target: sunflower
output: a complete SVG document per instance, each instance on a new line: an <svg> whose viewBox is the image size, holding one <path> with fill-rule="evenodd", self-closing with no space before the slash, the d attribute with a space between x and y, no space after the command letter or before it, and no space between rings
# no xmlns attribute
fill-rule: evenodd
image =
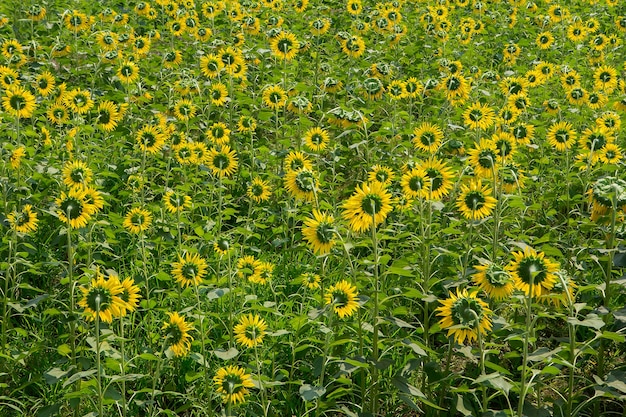
<svg viewBox="0 0 626 417"><path fill-rule="evenodd" d="M517 145L530 145L533 138L534 138L535 126L531 124L525 123L520 123L513 127L511 132L516 141Z"/></svg>
<svg viewBox="0 0 626 417"><path fill-rule="evenodd" d="M503 164L501 171L502 190L506 193L511 194L515 192L519 189L523 189L525 185L525 180L526 178L523 172L518 165L510 161Z"/></svg>
<svg viewBox="0 0 626 417"><path fill-rule="evenodd" d="M285 158L283 164L283 168L286 172L295 171L305 168L306 169L313 170L313 164L305 153L298 151L291 151Z"/></svg>
<svg viewBox="0 0 626 417"><path fill-rule="evenodd" d="M9 67L0 64L0 86L6 90L12 86L18 86L22 83L19 78L19 73L15 70Z"/></svg>
<svg viewBox="0 0 626 417"><path fill-rule="evenodd" d="M319 184L314 171L310 168L306 167L295 170L288 170L284 178L285 186L287 190L293 197L307 201L313 201Z"/></svg>
<svg viewBox="0 0 626 417"><path fill-rule="evenodd" d="M613 143L609 143L600 150L599 155L599 161L605 164L617 164L623 160L623 153L621 148L617 144Z"/></svg>
<svg viewBox="0 0 626 417"><path fill-rule="evenodd" d="M8 214L7 218L11 227L18 233L28 233L36 231L38 226L38 220L37 215L30 204L26 204L19 210L14 211Z"/></svg>
<svg viewBox="0 0 626 417"><path fill-rule="evenodd" d="M230 130L225 123L219 122L215 122L209 127L205 133L205 135L209 141L217 145L223 145L227 144L230 140Z"/></svg>
<svg viewBox="0 0 626 417"><path fill-rule="evenodd" d="M157 126L150 125L146 125L140 129L137 133L135 137L138 144L141 150L151 154L155 154L165 145L166 137Z"/></svg>
<svg viewBox="0 0 626 417"><path fill-rule="evenodd" d="M484 178L491 178L496 170L500 161L496 144L490 140L482 138L468 154L468 161L478 176Z"/></svg>
<svg viewBox="0 0 626 417"><path fill-rule="evenodd" d="M36 107L36 101L35 96L25 89L17 85L12 85L4 91L6 95L2 98L2 104L4 109L8 114L18 118L28 118L32 116Z"/></svg>
<svg viewBox="0 0 626 417"><path fill-rule="evenodd" d="M598 152L608 144L614 142L614 137L609 130L601 126L596 126L589 128L585 129L582 133L579 139L579 144L584 150L596 153Z"/></svg>
<svg viewBox="0 0 626 417"><path fill-rule="evenodd" d="M626 209L626 181L612 177L604 177L597 180L589 190L588 193L591 211L591 220L597 222L604 222L608 218L614 207L616 211L621 207Z"/></svg>
<svg viewBox="0 0 626 417"><path fill-rule="evenodd" d="M404 173L400 182L404 196L409 199L412 200L416 198L424 198L428 196L428 191L430 188L430 179L425 170L419 167L416 167Z"/></svg>
<svg viewBox="0 0 626 417"><path fill-rule="evenodd" d="M214 385L217 392L223 396L223 402L232 404L243 403L245 402L245 396L249 394L249 388L253 388L254 384L250 374L246 374L244 368L236 366L230 365L219 369L213 379Z"/></svg>
<svg viewBox="0 0 626 417"><path fill-rule="evenodd" d="M450 74L441 81L438 87L445 91L446 97L449 102L454 105L464 103L469 97L471 86L468 80L460 74Z"/></svg>
<svg viewBox="0 0 626 417"><path fill-rule="evenodd" d="M249 314L241 317L234 329L235 340L245 347L252 348L261 344L268 328L266 321L258 315Z"/></svg>
<svg viewBox="0 0 626 417"><path fill-rule="evenodd" d="M127 85L136 81L139 77L139 67L135 62L131 61L124 61L117 70L116 74L122 83L127 84Z"/></svg>
<svg viewBox="0 0 626 417"><path fill-rule="evenodd" d="M393 100L398 100L403 99L408 97L408 94L406 90L406 82L399 80L392 80L386 88L387 93L389 97Z"/></svg>
<svg viewBox="0 0 626 417"><path fill-rule="evenodd" d="M523 292L532 297L537 297L547 294L553 287L556 281L556 277L555 273L559 268L559 264L551 261L549 258L546 258L543 252L538 252L526 245L523 251L517 251L512 254L514 258L506 267L506 269L514 280L515 288Z"/></svg>
<svg viewBox="0 0 626 417"><path fill-rule="evenodd" d="M341 43L341 48L344 53L349 56L355 58L360 58L364 54L365 50L365 44L362 38L355 35L350 37Z"/></svg>
<svg viewBox="0 0 626 417"><path fill-rule="evenodd" d="M314 209L313 212L313 218L307 218L304 222L304 226L302 229L302 235L305 240L313 250L316 255L324 255L330 252L335 243L335 234L334 217L327 213Z"/></svg>
<svg viewBox="0 0 626 417"><path fill-rule="evenodd" d="M88 222L91 218L91 214L97 211L94 207L87 203L85 191L82 188L74 187L70 189L68 193L62 192L60 196L55 201L58 208L56 213L60 220L73 228L80 228L86 226Z"/></svg>
<svg viewBox="0 0 626 417"><path fill-rule="evenodd" d="M21 162L23 158L26 154L26 150L24 146L17 146L11 153L9 159L10 164L12 169L16 169L20 167L21 166Z"/></svg>
<svg viewBox="0 0 626 417"><path fill-rule="evenodd" d="M427 189L428 193L427 197L434 200L439 200L448 195L448 194L452 189L454 185L453 180L454 175L451 168L443 161L434 157L432 157L420 165L420 168L423 169L429 179Z"/></svg>
<svg viewBox="0 0 626 417"><path fill-rule="evenodd" d="M215 148L210 149L206 157L206 163L214 175L221 177L227 177L232 175L236 172L238 165L237 153L227 145L223 145L219 150Z"/></svg>
<svg viewBox="0 0 626 417"><path fill-rule="evenodd" d="M54 76L48 71L44 71L36 77L34 81L34 85L37 91L41 96L46 97L52 93L55 87L56 80Z"/></svg>
<svg viewBox="0 0 626 417"><path fill-rule="evenodd" d="M443 130L438 126L428 122L424 122L413 130L413 134L412 141L415 148L425 152L433 154L437 152L442 143L444 136Z"/></svg>
<svg viewBox="0 0 626 417"><path fill-rule="evenodd" d="M510 160L514 155L517 148L517 143L515 138L513 134L509 132L503 131L499 131L491 136L491 141L495 143L500 159L503 162Z"/></svg>
<svg viewBox="0 0 626 417"><path fill-rule="evenodd" d="M173 214L175 213L182 212L186 208L191 208L192 198L182 193L178 193L173 191L168 191L163 197L164 204L167 211Z"/></svg>
<svg viewBox="0 0 626 417"><path fill-rule="evenodd" d="M340 91L343 87L343 83L342 81L335 78L330 77L326 77L321 83L321 87L325 92L330 93L336 93Z"/></svg>
<svg viewBox="0 0 626 417"><path fill-rule="evenodd" d="M597 118L595 121L598 126L604 127L613 134L617 134L620 130L621 126L621 119L618 113L610 111L607 111Z"/></svg>
<svg viewBox="0 0 626 417"><path fill-rule="evenodd" d="M576 132L569 122L561 121L551 125L546 132L546 138L549 144L557 150L561 152L565 151L573 146L576 141Z"/></svg>
<svg viewBox="0 0 626 417"><path fill-rule="evenodd" d="M310 290L313 290L321 288L321 279L319 275L308 272L304 272L306 273L301 274L297 281L300 281L302 284L304 286Z"/></svg>
<svg viewBox="0 0 626 417"><path fill-rule="evenodd" d="M129 312L133 312L137 309L141 296L139 287L137 286L132 278L127 278L122 281L119 280L119 276L114 273L109 273L109 279L117 284L122 288L122 292L117 295L122 300L122 305L118 305L119 311L119 316L121 317L125 316Z"/></svg>
<svg viewBox="0 0 626 417"><path fill-rule="evenodd" d="M127 229L130 233L135 234L139 234L147 230L151 224L152 220L152 214L147 210L140 208L133 208L125 215L123 223L123 227Z"/></svg>
<svg viewBox="0 0 626 417"><path fill-rule="evenodd" d="M268 200L271 196L271 188L268 182L256 177L251 182L247 189L247 195L254 201L258 203L264 202Z"/></svg>
<svg viewBox="0 0 626 417"><path fill-rule="evenodd" d="M172 265L172 274L177 282L183 287L199 285L206 274L208 268L206 260L202 258L199 254L186 253L184 257L179 255L178 262L174 262Z"/></svg>
<svg viewBox="0 0 626 417"><path fill-rule="evenodd" d="M463 114L464 123L471 129L480 129L485 130L492 126L495 121L495 113L493 109L486 105L479 102L475 102L466 109Z"/></svg>
<svg viewBox="0 0 626 417"><path fill-rule="evenodd" d="M102 322L111 323L114 317L118 317L122 314L120 309L125 307L125 303L120 297L124 290L117 279L107 279L98 272L97 277L92 279L90 287L80 287L83 297L77 304L83 308L87 320L91 321L97 318Z"/></svg>
<svg viewBox="0 0 626 417"><path fill-rule="evenodd" d="M121 116L118 110L116 103L107 100L102 102L98 105L97 112L98 113L97 120L97 126L102 130L106 132L110 132L114 130L121 118Z"/></svg>
<svg viewBox="0 0 626 417"><path fill-rule="evenodd" d="M542 50L545 50L550 48L554 42L554 37L551 32L545 31L538 34L535 41L536 45Z"/></svg>
<svg viewBox="0 0 626 417"><path fill-rule="evenodd" d="M257 271L260 266L263 263L252 256L248 255L240 258L237 263L237 276L241 279L250 279Z"/></svg>
<svg viewBox="0 0 626 417"><path fill-rule="evenodd" d="M76 187L87 186L91 182L92 176L92 171L84 162L77 160L73 161L67 161L62 171L63 179L63 183L70 187Z"/></svg>
<svg viewBox="0 0 626 417"><path fill-rule="evenodd" d="M85 14L77 10L75 10L66 13L63 18L65 27L69 30L75 33L84 31L90 28L91 26L90 18Z"/></svg>
<svg viewBox="0 0 626 417"><path fill-rule="evenodd" d="M361 232L369 230L373 226L375 227L383 222L392 210L391 199L391 194L387 191L382 183L374 181L357 186L354 194L342 205L343 209L342 216L350 222L350 228L355 232Z"/></svg>
<svg viewBox="0 0 626 417"><path fill-rule="evenodd" d="M186 322L183 316L181 316L176 312L173 313L167 312L168 318L170 319L163 324L162 328L165 332L166 338L169 344L169 349L173 352L176 357L186 356L189 352L191 348L191 342L194 338L188 333L194 329L193 324Z"/></svg>
<svg viewBox="0 0 626 417"><path fill-rule="evenodd" d="M323 151L327 147L330 140L328 132L326 129L318 127L314 127L309 129L305 133L304 138L304 142L307 148L308 148L312 151Z"/></svg>
<svg viewBox="0 0 626 417"><path fill-rule="evenodd" d="M463 184L460 187L460 194L456 201L456 205L463 215L466 218L470 220L479 220L489 216L496 206L497 201L492 195L492 190L487 185L483 185L480 179L476 181L472 180L469 185Z"/></svg>
<svg viewBox="0 0 626 417"><path fill-rule="evenodd" d="M187 99L180 99L175 103L173 111L176 118L181 121L187 121L194 117L197 111L196 107L191 100Z"/></svg>
<svg viewBox="0 0 626 417"><path fill-rule="evenodd" d="M224 106L229 99L228 94L228 89L223 83L219 82L214 82L210 87L208 93L211 103L216 106Z"/></svg>
<svg viewBox="0 0 626 417"><path fill-rule="evenodd" d="M436 309L437 315L441 317L439 324L442 329L447 329L447 336L453 336L457 343L462 344L466 341L471 342L478 339L479 334L484 336L492 327L492 322L490 317L493 313L485 302L477 297L477 291L469 292L466 290L460 290L457 288L456 294L450 294L450 298L439 302L443 305Z"/></svg>
<svg viewBox="0 0 626 417"><path fill-rule="evenodd" d="M65 94L64 99L64 104L68 107L74 112L81 115L85 114L94 107L94 102L89 91L83 90L78 88L70 91Z"/></svg>
<svg viewBox="0 0 626 417"><path fill-rule="evenodd" d="M327 33L331 25L330 19L326 18L318 18L311 21L309 25L311 32L314 36L321 36Z"/></svg>
<svg viewBox="0 0 626 417"><path fill-rule="evenodd" d="M213 78L217 77L224 68L224 64L220 58L220 57L214 54L208 54L210 55L203 56L200 60L200 69L203 75L209 78Z"/></svg>
<svg viewBox="0 0 626 417"><path fill-rule="evenodd" d="M386 186L390 185L392 183L394 176L394 172L388 166L378 165L374 165L368 174L368 181L376 181L381 183Z"/></svg>
<svg viewBox="0 0 626 417"><path fill-rule="evenodd" d="M262 97L264 104L271 109L274 110L283 108L287 100L287 95L283 88L278 85L272 85L264 89Z"/></svg>
<svg viewBox="0 0 626 417"><path fill-rule="evenodd" d="M182 62L182 53L178 50L172 50L166 52L163 56L163 67L170 69L178 67Z"/></svg>
<svg viewBox="0 0 626 417"><path fill-rule="evenodd" d="M550 292L542 295L538 298L539 302L550 304L556 307L560 305L567 306L572 304L577 300L574 292L577 287L577 285L566 271L561 269L555 272L556 278L555 283Z"/></svg>
<svg viewBox="0 0 626 417"><path fill-rule="evenodd" d="M94 187L88 186L83 185L78 187L84 192L86 205L90 215L94 215L95 214L104 207L104 200L101 193Z"/></svg>
<svg viewBox="0 0 626 417"><path fill-rule="evenodd" d="M330 286L326 292L325 297L325 303L331 306L332 311L336 313L342 319L353 315L359 308L357 287L344 280L342 280Z"/></svg>
<svg viewBox="0 0 626 417"><path fill-rule="evenodd" d="M594 85L594 90L599 90L607 94L611 94L617 87L618 83L618 76L616 68L606 65L605 65L600 67L595 70L593 75Z"/></svg>
<svg viewBox="0 0 626 417"><path fill-rule="evenodd" d="M495 300L501 300L507 298L513 293L514 289L513 282L508 272L497 264L491 262L487 262L474 267L478 271L472 275L472 281L482 289L491 298Z"/></svg>
<svg viewBox="0 0 626 417"><path fill-rule="evenodd" d="M248 281L252 283L263 285L267 284L270 279L271 281L274 268L273 263L260 261L254 270L252 275L248 276Z"/></svg>
<svg viewBox="0 0 626 417"><path fill-rule="evenodd" d="M566 35L568 40L575 43L584 42L588 34L588 30L587 29L582 21L576 21L567 27Z"/></svg>

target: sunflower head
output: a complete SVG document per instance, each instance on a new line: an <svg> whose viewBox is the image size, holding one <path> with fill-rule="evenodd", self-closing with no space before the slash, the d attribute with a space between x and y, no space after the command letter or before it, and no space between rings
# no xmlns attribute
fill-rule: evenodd
<svg viewBox="0 0 626 417"><path fill-rule="evenodd" d="M443 305L437 308L438 314L441 318L439 323L442 329L448 329L448 336L453 336L459 344L463 344L466 340L470 342L477 339L479 334L484 335L491 329L492 323L490 317L492 313L485 302L477 298L477 292L471 292L457 289L456 295L450 293L450 298L439 302Z"/></svg>
<svg viewBox="0 0 626 417"><path fill-rule="evenodd" d="M356 312L359 306L358 301L358 295L357 288L346 280L342 280L329 287L325 295L325 303L330 306L333 312L337 314L341 318L349 317Z"/></svg>

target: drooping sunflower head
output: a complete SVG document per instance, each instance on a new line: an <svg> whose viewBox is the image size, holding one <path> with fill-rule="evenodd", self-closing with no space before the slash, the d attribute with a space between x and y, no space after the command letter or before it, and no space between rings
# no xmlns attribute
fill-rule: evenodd
<svg viewBox="0 0 626 417"><path fill-rule="evenodd" d="M182 211L187 208L191 208L192 201L191 197L183 193L170 190L163 196L163 200L166 210L171 213L177 213Z"/></svg>
<svg viewBox="0 0 626 417"><path fill-rule="evenodd" d="M122 281L119 280L119 276L114 273L109 273L109 280L113 281L121 287L122 291L118 296L122 301L122 305L119 306L120 316L125 316L129 312L135 311L138 306L141 296L139 287L137 286L132 278L127 278Z"/></svg>
<svg viewBox="0 0 626 417"><path fill-rule="evenodd" d="M285 187L290 194L294 197L306 201L313 201L319 184L315 172L308 168L304 167L297 170L288 171L284 177Z"/></svg>
<svg viewBox="0 0 626 417"><path fill-rule="evenodd" d="M378 182L368 182L356 187L355 193L343 204L343 217L350 222L351 229L356 232L362 232L368 230L373 226L375 227L384 221L393 208L391 204L392 196L382 183Z"/></svg>
<svg viewBox="0 0 626 417"><path fill-rule="evenodd" d="M333 312L337 314L341 318L349 317L357 311L359 306L358 299L358 293L357 288L346 280L342 280L329 287L325 295L325 303L330 306Z"/></svg>
<svg viewBox="0 0 626 417"><path fill-rule="evenodd" d="M475 267L477 272L472 275L473 282L486 292L489 297L495 300L501 300L507 298L512 294L514 289L513 282L508 272L498 264L490 262L485 262Z"/></svg>
<svg viewBox="0 0 626 417"><path fill-rule="evenodd" d="M441 317L439 323L442 329L447 329L447 336L453 336L459 344L463 344L466 340L470 342L477 339L479 334L484 335L492 328L491 316L492 312L486 303L477 297L477 291L470 292L457 289L456 295L451 293L449 298L439 302L443 305L437 308L437 315Z"/></svg>
<svg viewBox="0 0 626 417"><path fill-rule="evenodd" d="M220 149L214 148L210 149L207 155L206 160L208 167L213 173L215 175L219 177L227 177L232 175L236 172L238 165L237 153L227 145L223 145Z"/></svg>
<svg viewBox="0 0 626 417"><path fill-rule="evenodd" d="M391 184L393 180L394 176L393 171L388 166L378 165L374 165L368 174L368 181L376 181L381 183L387 186Z"/></svg>
<svg viewBox="0 0 626 417"><path fill-rule="evenodd" d="M257 269L261 264L261 262L252 256L248 255L239 259L237 263L237 274L239 278L243 279L247 279L253 275Z"/></svg>
<svg viewBox="0 0 626 417"><path fill-rule="evenodd" d="M465 218L472 220L480 220L490 215L495 207L497 201L492 195L492 191L487 185L483 185L480 179L475 181L471 181L469 185L465 184L461 185L461 192L456 202L457 206Z"/></svg>
<svg viewBox="0 0 626 417"><path fill-rule="evenodd" d="M63 174L63 182L69 187L76 187L87 186L91 182L92 176L92 170L87 167L86 163L79 160L75 160L73 161L68 161L65 165L62 172Z"/></svg>
<svg viewBox="0 0 626 417"><path fill-rule="evenodd" d="M555 284L556 280L555 272L559 269L559 264L554 262L547 258L543 252L538 252L526 245L523 251L518 251L513 253L514 258L506 267L514 281L515 288L522 291L528 296L538 297L549 292Z"/></svg>
<svg viewBox="0 0 626 417"><path fill-rule="evenodd" d="M11 227L19 233L28 233L36 231L38 226L38 220L37 215L30 204L25 204L20 210L16 210L8 214L7 218Z"/></svg>
<svg viewBox="0 0 626 417"><path fill-rule="evenodd" d="M426 122L424 122L413 130L413 136L412 141L416 149L433 154L438 150L442 143L444 136L443 130L439 126Z"/></svg>
<svg viewBox="0 0 626 417"><path fill-rule="evenodd" d="M167 313L169 320L163 323L162 329L168 341L169 349L173 352L175 356L179 357L187 355L191 349L191 342L194 338L188 333L194 330L193 324L186 322L184 317L179 315L177 312L169 312Z"/></svg>
<svg viewBox="0 0 626 417"><path fill-rule="evenodd" d="M91 214L96 212L98 210L86 201L86 194L84 189L79 187L71 187L68 193L62 192L60 196L55 201L58 208L56 213L60 220L73 228L80 228L86 226L88 222L91 218Z"/></svg>
<svg viewBox="0 0 626 417"><path fill-rule="evenodd" d="M336 235L336 231L334 223L334 217L327 213L314 209L313 212L313 218L309 218L304 221L305 226L302 230L302 234L304 238L316 254L321 255L329 253L335 243Z"/></svg>
<svg viewBox="0 0 626 417"><path fill-rule="evenodd" d="M321 287L321 277L317 274L309 272L304 272L306 273L301 274L298 280L301 281L302 285L308 289L313 290L317 289Z"/></svg>
<svg viewBox="0 0 626 417"><path fill-rule="evenodd" d="M305 145L312 151L323 151L327 147L330 140L327 130L319 127L310 128L305 134L304 139Z"/></svg>
<svg viewBox="0 0 626 417"><path fill-rule="evenodd" d="M213 379L214 385L217 392L223 396L223 403L238 404L245 403L245 398L249 393L249 388L255 387L250 374L245 374L245 369L237 366L229 365L219 369Z"/></svg>

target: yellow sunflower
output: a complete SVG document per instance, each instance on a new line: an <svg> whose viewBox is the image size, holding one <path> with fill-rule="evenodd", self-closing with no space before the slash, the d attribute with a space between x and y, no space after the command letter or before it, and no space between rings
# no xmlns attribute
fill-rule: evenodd
<svg viewBox="0 0 626 417"><path fill-rule="evenodd" d="M317 179L316 173L308 168L304 167L297 170L291 170L287 172L284 178L285 186L287 190L293 197L307 201L313 201L319 184Z"/></svg>
<svg viewBox="0 0 626 417"><path fill-rule="evenodd" d="M214 175L221 177L227 177L232 175L236 172L238 165L237 153L226 144L219 149L215 148L210 149L206 157L206 163Z"/></svg>
<svg viewBox="0 0 626 417"><path fill-rule="evenodd" d="M433 154L437 152L442 143L444 136L443 130L438 126L428 122L424 122L413 130L413 134L412 141L416 149Z"/></svg>
<svg viewBox="0 0 626 417"><path fill-rule="evenodd" d="M233 404L241 404L245 402L245 398L249 393L249 388L253 388L254 384L250 374L246 374L244 368L239 367L237 366L229 365L219 369L213 379L214 385L217 392L223 396L223 402Z"/></svg>
<svg viewBox="0 0 626 417"><path fill-rule="evenodd" d="M237 276L242 279L249 279L257 270L261 265L261 261L257 260L254 256L246 255L239 259L237 263Z"/></svg>
<svg viewBox="0 0 626 417"><path fill-rule="evenodd" d="M197 108L190 99L180 99L175 103L173 112L176 118L181 121L185 122L194 117L197 111Z"/></svg>
<svg viewBox="0 0 626 417"><path fill-rule="evenodd" d="M337 314L342 319L353 315L359 309L358 296L358 292L356 287L345 280L341 280L328 288L325 295L325 303L330 306L333 312Z"/></svg>
<svg viewBox="0 0 626 417"><path fill-rule="evenodd" d="M127 84L127 85L134 82L139 79L139 67L135 62L131 61L124 61L118 68L116 74L122 83Z"/></svg>
<svg viewBox="0 0 626 417"><path fill-rule="evenodd" d="M263 102L266 106L273 110L280 109L284 108L284 106L287 100L287 95L283 88L278 85L272 85L264 89L262 96Z"/></svg>
<svg viewBox="0 0 626 417"><path fill-rule="evenodd" d="M208 92L210 100L213 105L220 106L224 106L229 99L228 94L228 89L223 83L219 82L214 82L210 87Z"/></svg>
<svg viewBox="0 0 626 417"><path fill-rule="evenodd" d="M208 269L208 266L206 260L196 253L186 253L184 257L179 255L178 260L172 264L172 274L176 281L183 287L199 285L206 274Z"/></svg>
<svg viewBox="0 0 626 417"><path fill-rule="evenodd" d="M55 201L56 205L58 208L56 212L59 219L73 228L80 228L86 226L88 222L91 218L91 214L97 210L86 201L86 193L82 188L76 187L72 187L67 194L64 191Z"/></svg>
<svg viewBox="0 0 626 417"><path fill-rule="evenodd" d="M479 334L484 335L492 328L492 322L490 317L493 313L485 302L477 297L477 291L469 292L465 289L461 290L457 289L456 295L451 293L449 298L439 302L443 305L436 309L437 315L441 317L439 324L442 330L447 329L447 337L453 336L457 343L462 344L467 340L470 343L478 338Z"/></svg>
<svg viewBox="0 0 626 417"><path fill-rule="evenodd" d="M464 217L470 220L480 220L490 215L496 206L497 201L492 195L492 190L486 185L482 185L481 180L472 180L469 185L462 184L460 188L461 192L456 202L458 209L460 210Z"/></svg>
<svg viewBox="0 0 626 417"><path fill-rule="evenodd" d="M35 78L34 84L37 91L41 96L46 97L52 93L55 87L55 82L56 84L55 77L48 71L44 71Z"/></svg>
<svg viewBox="0 0 626 417"><path fill-rule="evenodd" d="M89 185L92 179L92 171L84 162L77 160L71 161L70 159L65 165L62 171L63 179L63 183L70 187L80 187Z"/></svg>
<svg viewBox="0 0 626 417"><path fill-rule="evenodd" d="M290 151L285 158L283 165L284 172L297 171L301 169L313 170L313 164L306 154L300 151Z"/></svg>
<svg viewBox="0 0 626 417"><path fill-rule="evenodd" d="M323 151L328 145L330 140L328 132L326 129L318 127L315 127L308 129L304 136L304 142L306 147L312 151Z"/></svg>
<svg viewBox="0 0 626 417"><path fill-rule="evenodd" d="M258 203L264 202L268 200L271 196L271 188L268 182L256 177L251 182L247 189L247 195L254 201Z"/></svg>
<svg viewBox="0 0 626 417"><path fill-rule="evenodd" d="M18 169L21 165L22 160L25 155L26 157L26 150L24 146L17 146L11 153L9 159L10 164L12 169Z"/></svg>
<svg viewBox="0 0 626 417"><path fill-rule="evenodd" d="M36 231L38 226L38 220L37 215L30 204L25 204L20 210L16 210L8 214L7 218L11 227L19 233L28 233Z"/></svg>
<svg viewBox="0 0 626 417"><path fill-rule="evenodd" d="M506 267L514 282L515 288L526 293L527 296L538 297L549 293L556 281L556 277L555 273L559 268L559 264L554 262L547 258L543 252L537 252L528 246L522 251L517 251L512 254L514 258Z"/></svg>
<svg viewBox="0 0 626 417"><path fill-rule="evenodd" d="M191 342L194 338L188 333L194 330L193 324L186 322L183 316L181 316L176 312L167 312L169 320L164 323L162 327L164 331L169 345L169 349L173 352L176 357L186 356L191 349Z"/></svg>
<svg viewBox="0 0 626 417"><path fill-rule="evenodd" d="M274 268L274 264L267 262L260 261L256 266L252 275L248 276L248 281L252 283L263 285L267 284L270 279L271 281Z"/></svg>
<svg viewBox="0 0 626 417"><path fill-rule="evenodd" d="M192 199L188 196L183 193L170 190L163 197L164 205L167 211L173 214L175 213L182 212L186 208L190 208L192 203Z"/></svg>
<svg viewBox="0 0 626 417"><path fill-rule="evenodd" d="M427 198L434 200L439 200L448 195L454 185L453 181L454 175L451 168L443 161L435 157L432 157L421 164L419 168L423 169L429 179L427 192L428 190Z"/></svg>
<svg viewBox="0 0 626 417"><path fill-rule="evenodd" d="M376 181L381 183L386 186L389 186L392 182L394 178L394 173L392 169L386 166L376 164L372 168L368 174L368 181Z"/></svg>
<svg viewBox="0 0 626 417"><path fill-rule="evenodd" d="M266 321L257 315L249 314L241 317L234 329L235 340L245 347L252 348L261 344L268 328Z"/></svg>
<svg viewBox="0 0 626 417"><path fill-rule="evenodd" d="M474 130L480 129L485 130L492 126L495 121L495 114L494 110L485 104L479 102L475 102L468 107L463 113L463 117L465 125Z"/></svg>
<svg viewBox="0 0 626 417"><path fill-rule="evenodd" d="M299 277L297 281L300 281L302 284L304 286L310 290L313 290L321 288L321 278L318 274L314 274L309 272L305 272Z"/></svg>
<svg viewBox="0 0 626 417"><path fill-rule="evenodd" d="M498 151L495 143L490 140L482 138L475 146L468 154L468 161L472 168L473 168L476 175L482 178L491 178L500 163L500 159L498 155Z"/></svg>
<svg viewBox="0 0 626 417"><path fill-rule="evenodd" d="M5 111L10 115L19 118L30 118L33 114L36 108L36 101L35 96L25 89L17 85L12 85L4 91L6 95L2 97L2 104Z"/></svg>
<svg viewBox="0 0 626 417"><path fill-rule="evenodd" d="M134 279L130 278L126 278L122 281L119 280L119 276L114 273L109 273L109 279L117 284L121 287L122 291L118 296L122 302L122 304L118 305L120 317L126 316L127 312L134 312L137 308L139 304L139 299L141 298L139 286L135 285Z"/></svg>
<svg viewBox="0 0 626 417"><path fill-rule="evenodd" d="M385 188L383 184L379 182L368 182L356 187L355 193L343 204L343 211L342 216L350 222L350 228L357 233L369 230L372 226L376 227L383 222L392 210L391 200L392 196Z"/></svg>
<svg viewBox="0 0 626 417"><path fill-rule="evenodd" d="M152 220L152 214L147 210L136 207L138 208L133 208L128 212L124 218L123 223L123 227L133 234L139 234L145 231L150 227Z"/></svg>
<svg viewBox="0 0 626 417"><path fill-rule="evenodd" d="M404 195L407 199L412 200L416 198L427 198L430 188L430 179L424 170L418 167L419 168L414 168L404 173L401 179L400 184Z"/></svg>
<svg viewBox="0 0 626 417"><path fill-rule="evenodd" d="M501 300L509 297L514 292L514 287L512 279L507 271L495 263L490 262L486 262L474 267L477 272L472 275L472 281L477 285L491 298L495 300Z"/></svg>
<svg viewBox="0 0 626 417"><path fill-rule="evenodd" d="M135 138L141 150L146 152L150 154L156 154L165 145L166 137L157 126L150 125L146 125L139 130L136 134Z"/></svg>
<svg viewBox="0 0 626 417"><path fill-rule="evenodd" d="M118 280L105 279L104 276L98 273L96 278L92 279L90 287L80 287L83 297L77 304L84 309L87 320L91 321L96 319L96 315L101 322L111 323L114 317L119 317L121 313L120 308L124 308L124 301L119 297L123 293L123 289Z"/></svg>
<svg viewBox="0 0 626 417"><path fill-rule="evenodd" d="M303 237L312 248L316 255L323 255L330 252L335 243L335 235L336 231L334 225L334 217L327 213L314 209L313 212L313 218L307 218L304 222L304 226L302 229L302 233Z"/></svg>
<svg viewBox="0 0 626 417"><path fill-rule="evenodd" d="M546 138L549 144L557 150L562 152L572 147L576 141L577 134L570 123L565 121L561 121L551 125L546 132Z"/></svg>
<svg viewBox="0 0 626 417"><path fill-rule="evenodd" d="M270 44L270 48L273 55L281 59L289 61L293 59L297 54L300 48L300 44L296 37L293 33L286 31L281 31L279 35L271 39Z"/></svg>

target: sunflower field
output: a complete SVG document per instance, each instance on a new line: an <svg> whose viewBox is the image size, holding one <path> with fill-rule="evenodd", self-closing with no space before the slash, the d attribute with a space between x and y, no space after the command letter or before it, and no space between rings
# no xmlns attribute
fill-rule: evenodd
<svg viewBox="0 0 626 417"><path fill-rule="evenodd" d="M201 416L492 416L626 416L626 138L621 120L626 114L626 2L617 0L4 0L0 6L0 177L2 193L0 263L0 417Z"/></svg>

